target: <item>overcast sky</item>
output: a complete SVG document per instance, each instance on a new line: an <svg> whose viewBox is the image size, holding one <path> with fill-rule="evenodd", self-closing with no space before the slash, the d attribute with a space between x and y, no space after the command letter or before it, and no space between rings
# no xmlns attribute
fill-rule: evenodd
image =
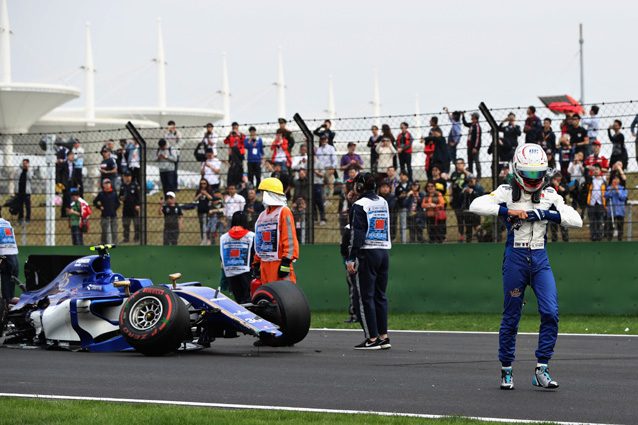
<svg viewBox="0 0 638 425"><path fill-rule="evenodd" d="M379 68L382 114L414 113L415 95L420 96L421 112L439 111L444 106L462 109L474 108L482 99L492 106L538 104L537 95L569 93L579 98L578 55L578 23L584 23L586 102L637 99L636 60L638 2L632 1L449 1L246 0L242 1L166 0L7 0L12 28L13 80L25 82L65 83L84 88L78 67L84 62L84 24L91 21L96 74L96 106L144 106L157 104L155 67L151 61L156 52L156 17L163 18L169 106L221 107L221 98L214 93L221 88L221 54L227 52L232 96L230 117L239 121L270 121L277 117L276 91L272 84L276 79L277 46L283 47L287 93L287 115L298 112L317 117L326 115L329 74L334 78L336 112L338 116L370 115L374 67Z"/></svg>

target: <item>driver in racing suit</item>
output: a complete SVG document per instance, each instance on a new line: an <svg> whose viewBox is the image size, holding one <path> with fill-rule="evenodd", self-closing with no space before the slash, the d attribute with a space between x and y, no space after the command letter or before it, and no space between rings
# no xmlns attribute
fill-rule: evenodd
<svg viewBox="0 0 638 425"><path fill-rule="evenodd" d="M500 216L506 220L507 238L503 263L503 281L504 303L503 315L499 333L499 359L502 365L501 376L501 389L513 389L512 364L514 358L516 337L523 304L525 290L528 284L537 297L541 323L536 353L537 363L531 384L545 388L558 388L558 384L549 374L548 363L552 356L558 333L558 305L556 285L545 247L548 222L556 223L566 227L582 227L582 218L573 208L565 204L563 199L553 188L545 186L548 163L544 150L537 145L529 143L521 145L516 149L512 164L513 176L511 184L503 184L491 193L475 199L470 206L470 212L486 216Z"/></svg>

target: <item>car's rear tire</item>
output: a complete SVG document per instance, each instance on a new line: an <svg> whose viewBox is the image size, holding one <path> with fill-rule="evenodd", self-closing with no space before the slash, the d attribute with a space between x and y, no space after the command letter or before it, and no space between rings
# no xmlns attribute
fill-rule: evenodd
<svg viewBox="0 0 638 425"><path fill-rule="evenodd" d="M308 302L302 290L296 285L289 281L276 281L260 286L254 293L252 299L252 303L258 306L265 301L273 306L257 310L257 314L261 317L279 326L283 336L264 341L267 345L280 346L287 346L295 344L303 340L308 333L310 326L311 314Z"/></svg>
<svg viewBox="0 0 638 425"><path fill-rule="evenodd" d="M131 295L122 308L119 320L120 330L125 339L135 350L147 355L163 355L177 350L182 342L186 340L189 333L190 320L186 306L177 295L167 288L159 286L152 286L143 288Z"/></svg>

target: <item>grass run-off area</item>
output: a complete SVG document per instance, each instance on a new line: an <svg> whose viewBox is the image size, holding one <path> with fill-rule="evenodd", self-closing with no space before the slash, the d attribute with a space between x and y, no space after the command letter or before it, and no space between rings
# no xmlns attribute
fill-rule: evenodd
<svg viewBox="0 0 638 425"><path fill-rule="evenodd" d="M466 331L498 331L501 318L499 314L460 314L439 314L425 313L395 314L389 313L389 328L396 330ZM638 334L638 316L598 316L576 315L561 315L559 325L559 332L563 333L606 334ZM313 312L311 327L318 328L360 329L359 324L348 324L343 322L348 316L341 312ZM537 332L539 327L539 317L537 313L529 311L523 314L519 328L519 332Z"/></svg>
<svg viewBox="0 0 638 425"><path fill-rule="evenodd" d="M351 424L390 424L459 425L481 425L496 424L493 422L484 422L456 417L449 417L437 419L351 414L336 414L297 412L269 410L235 410L199 407L144 404L115 403L88 401L44 400L0 397L0 425L105 425L115 424L138 425L194 425L211 424L220 425L227 424L231 425L312 424L320 425Z"/></svg>

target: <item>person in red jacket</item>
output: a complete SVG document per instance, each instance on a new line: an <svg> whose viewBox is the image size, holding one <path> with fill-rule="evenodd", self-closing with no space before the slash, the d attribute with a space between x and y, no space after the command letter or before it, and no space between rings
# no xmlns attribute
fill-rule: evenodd
<svg viewBox="0 0 638 425"><path fill-rule="evenodd" d="M401 133L396 137L397 148L398 158L399 156L400 170L402 171L406 171L409 177L410 181L412 181L412 173L411 160L413 139L411 134L408 130L409 126L407 122L402 122L400 125Z"/></svg>
<svg viewBox="0 0 638 425"><path fill-rule="evenodd" d="M597 139L592 142L593 153L587 157L584 163L585 167L588 171L590 176L594 174L594 165L599 165L603 174L605 174L609 169L609 160L605 156L600 154L601 148L601 142Z"/></svg>
<svg viewBox="0 0 638 425"><path fill-rule="evenodd" d="M292 164L292 159L289 151L288 144L288 140L284 137L284 130L278 129L275 138L271 145L272 156L271 160L273 164L279 164L281 167L281 172L286 174L288 173L288 169Z"/></svg>
<svg viewBox="0 0 638 425"><path fill-rule="evenodd" d="M242 156L242 160L245 153L245 149L244 142L247 136L239 131L239 125L236 121L231 124L232 130L224 140L224 144L228 146L229 152L229 160L231 157L230 153L233 147L237 147L241 156Z"/></svg>

